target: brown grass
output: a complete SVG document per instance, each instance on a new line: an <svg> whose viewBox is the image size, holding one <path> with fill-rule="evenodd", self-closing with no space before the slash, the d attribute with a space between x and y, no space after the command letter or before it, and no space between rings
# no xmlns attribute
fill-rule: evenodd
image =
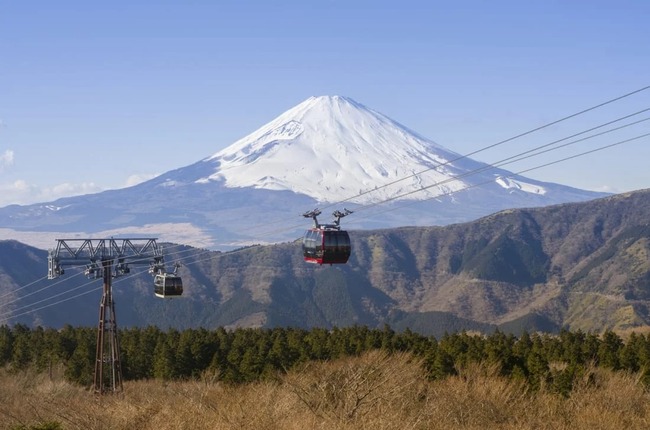
<svg viewBox="0 0 650 430"><path fill-rule="evenodd" d="M533 393L522 383L498 376L496 370L485 366L474 366L461 370L457 376L438 381L426 381L420 363L409 354L387 354L376 350L359 357L324 363L312 363L273 382L261 382L238 386L224 385L207 377L200 381L163 383L158 381L125 382L123 394L97 397L84 388L66 383L57 372L51 377L26 373L12 374L0 370L0 429L11 429L58 422L63 429L103 430L122 429L152 430L177 429L243 430L298 429L346 430L351 429L393 430L418 429L560 429L650 429L650 398L634 375L594 369L575 388L571 396L566 399L543 391Z"/></svg>

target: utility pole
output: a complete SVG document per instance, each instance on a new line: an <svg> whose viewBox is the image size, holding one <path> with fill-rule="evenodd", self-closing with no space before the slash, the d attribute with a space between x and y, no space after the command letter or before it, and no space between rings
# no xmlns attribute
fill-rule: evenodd
<svg viewBox="0 0 650 430"><path fill-rule="evenodd" d="M103 291L99 307L99 318L97 335L93 390L96 394L117 393L123 391L119 343L115 307L112 292L112 278L130 273L129 265L148 264L150 274L166 279L163 253L154 238L123 239L57 239L57 247L49 252L48 261L48 279L54 279L65 273L64 266L86 264L85 275L90 278L103 278Z"/></svg>

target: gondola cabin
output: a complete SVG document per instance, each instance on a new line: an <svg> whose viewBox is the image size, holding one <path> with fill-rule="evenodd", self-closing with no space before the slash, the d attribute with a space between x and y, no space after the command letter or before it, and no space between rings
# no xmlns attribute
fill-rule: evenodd
<svg viewBox="0 0 650 430"><path fill-rule="evenodd" d="M312 228L306 232L303 238L303 250L304 260L307 262L321 264L346 264L351 254L351 248L350 239L347 231L343 231L334 229L326 229Z"/></svg>
<svg viewBox="0 0 650 430"><path fill-rule="evenodd" d="M181 277L178 276L172 273L160 273L155 275L154 280L154 290L155 296L162 298L169 298L181 296L183 292L183 285Z"/></svg>

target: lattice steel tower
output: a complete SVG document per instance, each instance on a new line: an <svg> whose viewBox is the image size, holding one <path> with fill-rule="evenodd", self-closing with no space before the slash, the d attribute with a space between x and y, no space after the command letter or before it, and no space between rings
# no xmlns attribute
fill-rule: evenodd
<svg viewBox="0 0 650 430"><path fill-rule="evenodd" d="M99 308L99 319L97 337L94 376L94 392L98 394L122 392L123 388L118 333L114 300L112 294L112 278L130 273L129 265L149 265L149 273L156 277L165 280L171 278L180 280L179 276L166 274L162 250L153 238L121 239L109 239L57 239L57 247L49 252L48 261L48 279L54 279L64 274L64 266L68 266L85 264L85 275L90 278L103 278L103 292ZM177 295L182 293L182 287Z"/></svg>

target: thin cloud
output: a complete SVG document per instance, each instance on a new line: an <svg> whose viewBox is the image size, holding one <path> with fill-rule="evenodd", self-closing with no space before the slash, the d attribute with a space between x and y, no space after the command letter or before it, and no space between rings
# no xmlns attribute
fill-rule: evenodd
<svg viewBox="0 0 650 430"><path fill-rule="evenodd" d="M1 154L0 155L0 171L4 170L6 168L13 166L14 162L14 151L9 149L10 150L6 150Z"/></svg>
<svg viewBox="0 0 650 430"><path fill-rule="evenodd" d="M43 187L33 184L31 184L24 180L17 180L10 183L0 184L0 207L16 204L23 205L46 202L50 202L64 197L68 197L98 193L108 189L93 182L71 183L68 182L49 187ZM135 174L128 177L125 183L124 187L128 187L133 186L151 179L160 174ZM13 151L6 151L0 159L0 171L4 165L10 165L13 161Z"/></svg>
<svg viewBox="0 0 650 430"><path fill-rule="evenodd" d="M56 198L79 195L101 192L104 189L93 182L84 182L79 184L65 183L59 184L51 188L44 188L42 192L44 196L52 196Z"/></svg>
<svg viewBox="0 0 650 430"><path fill-rule="evenodd" d="M159 176L159 174L135 174L128 177L125 184L125 187L130 187L144 182Z"/></svg>
<svg viewBox="0 0 650 430"><path fill-rule="evenodd" d="M620 188L614 186L606 185L601 185L595 187L591 189L592 191L609 193L616 194L623 192Z"/></svg>
<svg viewBox="0 0 650 430"><path fill-rule="evenodd" d="M10 183L0 184L0 207L15 204L25 205L42 202L49 202L64 197L95 193L103 191L101 187L92 182L81 183L77 184L65 183L59 184L52 187L43 188L27 182L23 180L17 180Z"/></svg>
<svg viewBox="0 0 650 430"><path fill-rule="evenodd" d="M32 186L23 180L17 180L13 182L4 184L0 184L0 206L6 206L12 204L24 204L31 201L31 199L37 191L36 187Z"/></svg>

